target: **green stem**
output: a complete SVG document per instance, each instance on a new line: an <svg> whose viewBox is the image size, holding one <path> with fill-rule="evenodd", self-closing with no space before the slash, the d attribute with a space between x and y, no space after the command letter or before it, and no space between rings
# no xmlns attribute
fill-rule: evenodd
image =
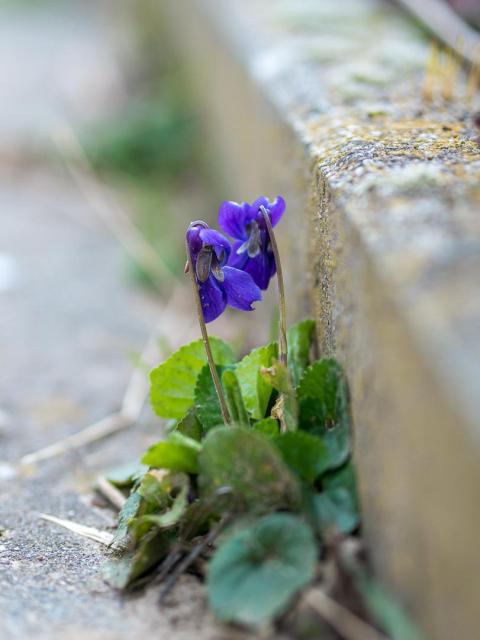
<svg viewBox="0 0 480 640"><path fill-rule="evenodd" d="M192 258L188 242L186 242L186 250L188 263L188 270L190 273L198 320L207 357L209 367L212 378L219 401L222 414L225 425L228 426L231 424L231 420L218 374L213 357L212 353L205 321L204 320L203 312Z"/></svg>
<svg viewBox="0 0 480 640"><path fill-rule="evenodd" d="M279 360L286 368L288 357L287 339L286 326L286 304L283 274L278 247L269 215L265 207L261 204L260 210L264 218L268 233L276 265L277 275L277 282L279 301Z"/></svg>

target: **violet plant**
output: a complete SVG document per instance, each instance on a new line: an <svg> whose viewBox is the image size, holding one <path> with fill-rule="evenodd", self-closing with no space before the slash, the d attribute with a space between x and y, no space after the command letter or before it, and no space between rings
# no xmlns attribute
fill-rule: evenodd
<svg viewBox="0 0 480 640"><path fill-rule="evenodd" d="M290 621L303 614L295 606L301 591L330 597L318 580L318 565L327 562L336 569L337 593L349 594L349 600L336 605L365 612L359 623L371 622L399 640L418 640L418 633L371 576L362 561L345 566L341 550L358 532L360 519L351 454L350 417L347 387L341 368L334 359L315 359L315 322L306 319L286 330L283 276L274 230L285 210L285 201L279 196L272 202L262 196L252 204L224 202L219 209L219 226L234 239L233 245L220 233L201 221L192 222L186 233L187 262L202 339L183 346L151 372L151 404L157 416L171 420L168 436L150 447L143 456L142 464L123 478L111 480L128 495L111 548L116 556L106 567L106 579L118 589L131 590L149 583L162 584L160 598L164 599L182 573L193 568L203 574L206 563L198 564L200 558L207 561L206 587L210 605L218 619L262 631L275 624L284 629L287 610ZM279 293L279 341L255 349L238 361L227 342L208 336L207 326L229 306L249 312L276 273ZM342 630L327 620L342 638Z"/></svg>

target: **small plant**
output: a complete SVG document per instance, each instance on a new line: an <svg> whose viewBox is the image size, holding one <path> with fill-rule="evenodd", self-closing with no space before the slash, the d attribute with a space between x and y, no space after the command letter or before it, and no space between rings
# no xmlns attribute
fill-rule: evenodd
<svg viewBox="0 0 480 640"><path fill-rule="evenodd" d="M220 207L219 224L235 240L232 247L227 238L201 221L192 222L186 233L187 270L191 278L202 339L186 344L151 372L151 404L157 416L171 421L167 438L148 448L138 469L112 482L129 492L112 546L117 556L106 567L107 580L118 589L132 590L148 583L162 583L161 600L170 591L179 575L189 569L205 575L208 600L218 619L262 630L280 619L287 625L300 592L318 582L318 564L327 562L334 567L334 584L329 586L358 625L372 620L395 638L406 640L419 637L399 611L373 583L363 564L345 560L343 550L346 537L359 529L360 518L351 453L350 415L346 380L338 363L332 358L315 359L315 322L306 319L286 330L283 279L274 230L286 207L282 197L272 202L262 197L251 205L226 202ZM228 305L249 312L277 272L280 302L279 341L258 347L238 361L229 344L217 338L209 338L206 325L220 315ZM325 578L322 589L328 591Z"/></svg>

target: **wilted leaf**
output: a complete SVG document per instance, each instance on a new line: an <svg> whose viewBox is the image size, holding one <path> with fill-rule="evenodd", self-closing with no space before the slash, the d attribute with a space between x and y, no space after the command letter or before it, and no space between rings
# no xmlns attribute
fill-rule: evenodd
<svg viewBox="0 0 480 640"><path fill-rule="evenodd" d="M179 522L186 508L188 492L190 485L188 476L183 473L175 473L170 471L153 469L145 475L137 492L142 496L142 502L136 516L129 521L129 534L134 540L139 541L155 526L159 528L168 528Z"/></svg>
<svg viewBox="0 0 480 640"><path fill-rule="evenodd" d="M126 548L129 544L131 540L129 533L129 523L137 514L140 508L142 497L138 491L134 491L130 495L123 506L119 514L118 523L111 546L117 550Z"/></svg>
<svg viewBox="0 0 480 640"><path fill-rule="evenodd" d="M305 371L298 388L299 404L299 421L300 429L321 437L329 450L332 468L338 467L346 461L350 452L348 395L346 384L341 368L334 359L325 359L316 362Z"/></svg>
<svg viewBox="0 0 480 640"><path fill-rule="evenodd" d="M272 391L271 385L263 379L260 373L261 367L270 367L274 358L276 358L278 349L276 343L271 344L255 349L249 354L243 358L236 368L236 373L240 386L242 395L246 409L252 417L259 420L265 417L265 413L269 402Z"/></svg>
<svg viewBox="0 0 480 640"><path fill-rule="evenodd" d="M259 434L247 429L232 426L218 428L210 432L204 441L202 451L199 456L199 485L202 497L208 499L225 490L230 490L225 502L232 507L260 512L280 506L290 506L298 501L298 483L282 459L278 450L268 439Z"/></svg>
<svg viewBox="0 0 480 640"><path fill-rule="evenodd" d="M303 520L293 515L284 513L276 513L265 516L248 528L237 532L220 547L210 563L207 583L209 600L214 612L222 621L239 623L252 627L262 627L285 610L293 596L314 578L317 555L317 546L311 530Z"/></svg>
<svg viewBox="0 0 480 640"><path fill-rule="evenodd" d="M317 437L301 431L284 433L272 439L272 442L276 445L285 461L293 471L309 484L313 484L316 479L330 466L330 460L328 450L322 441Z"/></svg>
<svg viewBox="0 0 480 640"><path fill-rule="evenodd" d="M181 419L193 404L195 387L198 375L207 362L203 340L198 340L182 347L163 363L151 371L150 375L151 389L151 402L154 412L161 417ZM211 348L216 365L224 365L234 362L234 357L230 346L221 340L214 338L210 338Z"/></svg>
<svg viewBox="0 0 480 640"><path fill-rule="evenodd" d="M182 434L177 432L172 432L169 436L167 440L161 441L149 448L142 458L142 463L160 469L169 469L175 471L187 473L196 473L198 469L197 459L201 446L199 442Z"/></svg>
<svg viewBox="0 0 480 640"><path fill-rule="evenodd" d="M288 364L292 381L295 388L298 385L305 370L309 366L310 348L313 334L315 327L315 321L308 319L291 326L287 331L288 357Z"/></svg>
<svg viewBox="0 0 480 640"><path fill-rule="evenodd" d="M225 370L222 375L222 385L224 389L227 405L233 422L240 425L249 425L249 417L242 396L239 382L235 371L231 370Z"/></svg>
<svg viewBox="0 0 480 640"><path fill-rule="evenodd" d="M149 532L141 541L136 550L125 555L119 559L112 559L104 565L103 571L104 579L113 587L119 589L125 589L158 563L166 554L169 550L171 542L170 538L167 532L160 532L156 529Z"/></svg>
<svg viewBox="0 0 480 640"><path fill-rule="evenodd" d="M261 367L260 372L261 375L266 382L280 393L285 394L291 393L292 391L291 385L289 379L289 373L285 365L274 359L273 359L270 367Z"/></svg>
<svg viewBox="0 0 480 640"><path fill-rule="evenodd" d="M178 523L185 512L188 504L188 497L189 485L187 477L184 477L184 481L170 508L160 513L152 513L139 517L136 525L140 526L146 523L154 525L160 529L172 527Z"/></svg>

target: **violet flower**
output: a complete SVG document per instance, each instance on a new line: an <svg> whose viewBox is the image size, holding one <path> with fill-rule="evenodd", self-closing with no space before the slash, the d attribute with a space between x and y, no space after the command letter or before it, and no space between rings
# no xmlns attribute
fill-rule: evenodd
<svg viewBox="0 0 480 640"><path fill-rule="evenodd" d="M228 240L219 232L208 228L205 222L192 222L186 233L186 237L199 290L199 295L205 323L213 321L223 312L227 305L245 311L253 310L252 303L262 299L262 293L249 274L231 266L226 266L231 250L231 246Z"/></svg>
<svg viewBox="0 0 480 640"><path fill-rule="evenodd" d="M260 207L264 206L270 216L272 227L278 223L285 209L285 201L280 195L271 204L266 197L260 197L251 205L245 202L240 204L230 201L223 202L219 210L219 224L223 231L235 239L228 263L232 267L243 270L251 275L255 283L263 290L267 289L271 278L276 272L276 265L268 233Z"/></svg>

